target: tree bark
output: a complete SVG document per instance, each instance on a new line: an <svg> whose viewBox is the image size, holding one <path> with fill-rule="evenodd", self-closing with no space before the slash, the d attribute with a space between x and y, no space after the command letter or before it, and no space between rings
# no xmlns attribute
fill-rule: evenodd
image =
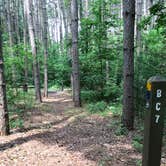
<svg viewBox="0 0 166 166"><path fill-rule="evenodd" d="M139 24L141 21L143 9L143 0L137 0L137 20L136 25L137 23L136 28L136 43L137 49L136 47L137 56L140 56L142 46L141 48L141 40L142 36L141 35L141 31L139 27Z"/></svg>
<svg viewBox="0 0 166 166"><path fill-rule="evenodd" d="M79 0L79 13L80 21L83 17L83 4L82 0Z"/></svg>
<svg viewBox="0 0 166 166"><path fill-rule="evenodd" d="M145 15L149 15L150 13L149 8L150 10L150 8L153 4L153 0L146 0L145 3L145 11L146 11Z"/></svg>
<svg viewBox="0 0 166 166"><path fill-rule="evenodd" d="M87 0L85 0L85 18L88 18L89 14L89 1Z"/></svg>
<svg viewBox="0 0 166 166"><path fill-rule="evenodd" d="M72 67L73 83L74 99L74 104L76 107L80 107L81 106L80 93L80 87L79 64L78 47L78 7L77 0L72 0L71 3L71 15L72 21L71 25L72 39Z"/></svg>
<svg viewBox="0 0 166 166"><path fill-rule="evenodd" d="M47 65L48 57L48 47L47 28L48 23L47 18L46 2L46 0L42 0L42 34L43 40L42 38L44 50L44 97L48 97L48 63Z"/></svg>
<svg viewBox="0 0 166 166"><path fill-rule="evenodd" d="M129 1L123 0L123 9L124 29L124 46L123 44L124 53L123 51L124 57L124 64L123 75L124 79L123 104L123 109L122 120L123 124L127 129L132 130L134 126L134 88L133 90L134 84L134 33L135 13L135 0L127 0Z"/></svg>
<svg viewBox="0 0 166 166"><path fill-rule="evenodd" d="M9 133L9 120L7 106L6 92L6 88L4 72L3 60L2 43L2 21L0 17L0 136L8 135Z"/></svg>
<svg viewBox="0 0 166 166"><path fill-rule="evenodd" d="M109 60L106 60L106 84L110 83L109 82L110 76L110 67Z"/></svg>
<svg viewBox="0 0 166 166"><path fill-rule="evenodd" d="M17 0L13 3L15 3L14 8L15 19L15 23L16 37L17 44L19 44L21 41L20 32L19 23L19 19L20 5L20 0Z"/></svg>
<svg viewBox="0 0 166 166"><path fill-rule="evenodd" d="M35 91L36 99L40 104L41 100L41 96L40 85L40 81L39 66L37 58L37 49L35 41L35 38L34 27L32 13L32 0L25 0L25 4L24 5L26 6L27 20L29 34L31 47L33 56L33 69L34 75Z"/></svg>
<svg viewBox="0 0 166 166"><path fill-rule="evenodd" d="M12 5L11 0L7 0L7 18L8 22L7 20L8 24L7 22L8 26L9 39L10 51L10 55L13 59L14 57L14 52L13 48L14 42L14 34L12 16L11 5L11 3ZM16 75L15 66L13 63L12 68L12 80L14 84L16 81Z"/></svg>
<svg viewBox="0 0 166 166"><path fill-rule="evenodd" d="M69 3L66 9L67 15L67 20L68 32L71 33L71 28L72 30L71 24L72 26L71 13L71 1L69 1ZM74 93L74 89L73 86L74 88L73 78L73 74L71 71L70 78L72 93L72 98L74 102L74 95L75 97ZM68 55L70 60L72 60L72 50L70 46L68 49ZM70 42L69 40L68 42Z"/></svg>
<svg viewBox="0 0 166 166"><path fill-rule="evenodd" d="M64 0L58 0L58 2L60 6L62 13L62 17L64 25L65 32L65 36L68 41L68 31L67 22L67 18L65 10Z"/></svg>
<svg viewBox="0 0 166 166"><path fill-rule="evenodd" d="M39 42L41 43L42 39L42 32L40 16L41 16L40 10L42 10L41 7L42 7L41 4L41 0L40 1L38 0L32 0L33 2L32 4L34 13L33 14L33 19L32 17L33 21L34 31L36 38L38 41Z"/></svg>
<svg viewBox="0 0 166 166"><path fill-rule="evenodd" d="M24 15L23 17L24 21L23 19L24 23L24 27L23 31L24 35L23 33L24 37L23 36L24 44L24 53L25 51L24 60L24 65L25 63L24 68L24 81L23 88L24 92L27 92L28 90L28 82L27 84L28 80L28 62L27 51L27 47L28 41L27 43L28 38L27 36L28 32L27 25L27 18L25 5L23 5L24 11Z"/></svg>

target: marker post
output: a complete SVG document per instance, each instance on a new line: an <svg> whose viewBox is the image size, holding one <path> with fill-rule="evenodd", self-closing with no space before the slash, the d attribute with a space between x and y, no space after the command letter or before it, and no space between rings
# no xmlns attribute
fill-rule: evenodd
<svg viewBox="0 0 166 166"><path fill-rule="evenodd" d="M147 89L150 94L150 96L148 100L148 107L145 114L145 121L144 138L143 157L142 166L160 166L161 158L161 153L162 141L164 122L164 114L166 111L166 79L163 78L158 76L155 76L150 78L147 82Z"/></svg>

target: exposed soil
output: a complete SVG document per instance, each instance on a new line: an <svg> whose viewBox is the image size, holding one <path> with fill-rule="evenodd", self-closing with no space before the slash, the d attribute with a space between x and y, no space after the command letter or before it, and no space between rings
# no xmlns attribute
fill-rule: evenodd
<svg viewBox="0 0 166 166"><path fill-rule="evenodd" d="M126 166L136 166L139 159L141 159L141 155L132 147L131 143L132 139L131 138L133 133L130 133L126 136L116 136L114 133L115 127L111 127L111 123L115 120L111 115L108 117L102 117L98 115L91 115L82 109L74 109L70 95L66 92L49 92L49 98L43 100L43 104L25 114L25 128L22 130L13 130L11 136L0 137L0 166Z"/></svg>

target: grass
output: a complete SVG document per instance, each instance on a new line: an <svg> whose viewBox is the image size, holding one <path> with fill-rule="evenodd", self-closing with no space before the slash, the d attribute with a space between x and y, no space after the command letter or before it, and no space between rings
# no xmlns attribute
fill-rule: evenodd
<svg viewBox="0 0 166 166"><path fill-rule="evenodd" d="M60 89L61 88L57 85L54 85L48 88L50 89L47 90L52 91L56 91Z"/></svg>
<svg viewBox="0 0 166 166"><path fill-rule="evenodd" d="M136 166L141 166L142 164L142 160L141 159L137 159L136 162Z"/></svg>
<svg viewBox="0 0 166 166"><path fill-rule="evenodd" d="M49 91L61 91L62 87L60 85L55 85L57 84L50 86L48 90ZM63 87L65 90L71 91L71 88L67 87Z"/></svg>
<svg viewBox="0 0 166 166"><path fill-rule="evenodd" d="M117 103L112 103L108 105L108 104L101 102L96 102L98 103L93 103L85 105L85 110L91 114L97 114L104 117L110 116L110 115L114 117L120 117L122 113L122 105Z"/></svg>
<svg viewBox="0 0 166 166"><path fill-rule="evenodd" d="M122 115L122 105L118 103L113 103L109 106L109 110L113 113L111 114L115 117L118 117Z"/></svg>

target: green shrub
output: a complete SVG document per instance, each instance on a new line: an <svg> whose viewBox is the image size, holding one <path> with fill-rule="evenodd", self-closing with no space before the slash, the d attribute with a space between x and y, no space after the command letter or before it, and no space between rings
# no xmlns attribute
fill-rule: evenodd
<svg viewBox="0 0 166 166"><path fill-rule="evenodd" d="M83 102L95 102L99 100L101 96L101 93L96 91L90 90L85 90L81 91L81 98Z"/></svg>
<svg viewBox="0 0 166 166"><path fill-rule="evenodd" d="M107 108L107 103L103 101L99 102L98 102L94 104L88 104L87 108L89 112L94 113L100 112L104 112Z"/></svg>
<svg viewBox="0 0 166 166"><path fill-rule="evenodd" d="M142 164L142 160L141 159L137 159L136 162L136 166L141 166Z"/></svg>
<svg viewBox="0 0 166 166"><path fill-rule="evenodd" d="M7 88L7 94L8 104L9 116L9 120L10 128L22 128L24 123L24 116L27 111L28 110L32 109L35 105L34 95L34 91L33 90L29 90L29 92L23 92L23 90L21 89L17 89L17 92L16 90L11 88Z"/></svg>
<svg viewBox="0 0 166 166"><path fill-rule="evenodd" d="M104 87L104 92L103 90L105 100L110 101L111 101L115 102L120 100L122 93L122 88L118 86L114 83L110 83L110 84Z"/></svg>
<svg viewBox="0 0 166 166"><path fill-rule="evenodd" d="M121 124L118 126L117 127L115 131L115 135L117 136L126 135L128 134L128 130Z"/></svg>
<svg viewBox="0 0 166 166"><path fill-rule="evenodd" d="M132 146L139 152L141 153L143 148L143 145L137 141L135 140L132 141Z"/></svg>
<svg viewBox="0 0 166 166"><path fill-rule="evenodd" d="M109 110L112 112L113 116L116 116L114 117L119 116L117 117L121 116L122 110L122 105L117 103L113 103L115 104L111 104L111 107L110 105Z"/></svg>
<svg viewBox="0 0 166 166"><path fill-rule="evenodd" d="M142 151L143 146L142 141L143 143L143 137L139 135L135 135L133 138L132 142L132 146L139 152L141 153Z"/></svg>
<svg viewBox="0 0 166 166"><path fill-rule="evenodd" d="M138 142L141 143L143 142L143 137L139 135L135 135L133 138L133 140Z"/></svg>
<svg viewBox="0 0 166 166"><path fill-rule="evenodd" d="M23 119L19 118L18 119L10 120L9 122L10 128L23 128L23 123L24 125Z"/></svg>

